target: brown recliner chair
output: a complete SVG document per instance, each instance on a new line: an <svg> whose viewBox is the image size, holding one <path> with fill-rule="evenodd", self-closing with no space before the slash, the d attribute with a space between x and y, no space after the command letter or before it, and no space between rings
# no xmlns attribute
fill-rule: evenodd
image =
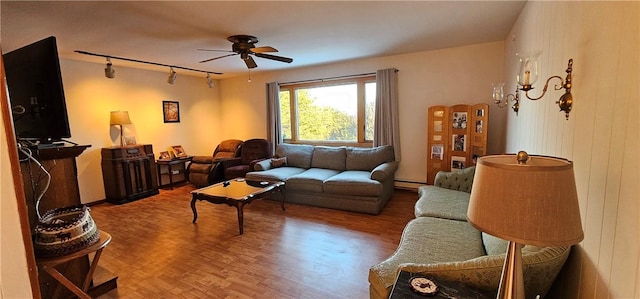
<svg viewBox="0 0 640 299"><path fill-rule="evenodd" d="M271 146L270 142L265 139L252 139L244 141L241 147L240 156L234 159L229 159L222 161L224 168L224 178L227 180L239 177L244 177L248 171L253 171L255 163L264 159L271 158L272 154Z"/></svg>
<svg viewBox="0 0 640 299"><path fill-rule="evenodd" d="M224 160L239 157L241 147L244 141L233 139L221 141L214 151L212 156L194 156L187 169L188 177L189 182L199 187L207 186L224 180L224 167L220 162Z"/></svg>

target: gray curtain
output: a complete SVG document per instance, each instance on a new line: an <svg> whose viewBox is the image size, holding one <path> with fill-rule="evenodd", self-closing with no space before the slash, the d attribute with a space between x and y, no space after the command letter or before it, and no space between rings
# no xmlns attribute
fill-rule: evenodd
<svg viewBox="0 0 640 299"><path fill-rule="evenodd" d="M276 154L275 153L275 149L277 145L283 142L283 137L282 137L280 116L279 91L280 93L279 84L276 82L266 83L267 103L268 107L267 108L268 113L267 120L267 140L271 143L272 149L272 153Z"/></svg>
<svg viewBox="0 0 640 299"><path fill-rule="evenodd" d="M393 145L396 161L400 161L400 149L398 99L397 69L390 69L378 70L376 73L376 94L375 117L373 146L389 145Z"/></svg>

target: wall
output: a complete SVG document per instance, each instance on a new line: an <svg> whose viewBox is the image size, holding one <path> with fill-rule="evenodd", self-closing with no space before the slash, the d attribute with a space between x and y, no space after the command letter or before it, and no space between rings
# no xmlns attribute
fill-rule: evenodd
<svg viewBox="0 0 640 299"><path fill-rule="evenodd" d="M379 69L390 68L398 68L401 153L402 160L395 180L419 183L426 183L426 166L427 108L436 105L491 103L491 83L501 81L503 77L503 41L438 50L377 58L362 59L334 64L261 74L252 74L251 82L247 82L248 76L221 80L221 89L222 109L225 113L222 118L226 128L242 128L238 130L228 130L224 132L224 138L235 138L266 137L266 116L265 82L286 82L374 72ZM493 153L501 152L504 147L504 136L502 130L506 109L491 107L488 150Z"/></svg>
<svg viewBox="0 0 640 299"><path fill-rule="evenodd" d="M179 71L175 85L166 84L167 72L162 72L120 67L115 64L116 79L108 79L104 77L104 64L98 64L67 60L61 60L61 65L71 132L72 137L68 140L81 144L90 144L90 148L77 158L78 179L82 202L86 203L105 199L101 168L101 148L120 145L120 127L109 125L110 111L125 110L129 112L132 124L124 126L124 136L135 136L137 144L152 144L156 157L160 151L165 151L170 145L183 145L187 154L206 155L211 154L220 140L221 132L219 90L217 79L215 88L210 89L206 83L205 77L182 76ZM181 123L163 123L162 104L163 100L179 101Z"/></svg>
<svg viewBox="0 0 640 299"><path fill-rule="evenodd" d="M568 121L554 103L562 92L552 91L540 101L523 100L519 117L510 112L508 117L507 152L525 150L532 154L559 156L573 160L585 238L573 253L565 274L559 281L560 285L556 287L556 298L640 298L640 241L638 217L640 213L638 142L640 89L639 32L640 2L544 2L530 1L526 5L505 43L505 72L509 85L507 90L514 90L517 69L515 53L539 49L543 50L540 62L541 75L539 81L554 75L564 75L568 59L574 58L573 87L575 105ZM539 82L531 95L538 96L543 82Z"/></svg>

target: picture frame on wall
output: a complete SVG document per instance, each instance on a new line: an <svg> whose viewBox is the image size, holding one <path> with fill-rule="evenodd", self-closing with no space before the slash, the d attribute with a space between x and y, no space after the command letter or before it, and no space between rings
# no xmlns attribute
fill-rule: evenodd
<svg viewBox="0 0 640 299"><path fill-rule="evenodd" d="M179 123L180 121L180 115L179 102L177 101L163 101L163 117L164 123Z"/></svg>

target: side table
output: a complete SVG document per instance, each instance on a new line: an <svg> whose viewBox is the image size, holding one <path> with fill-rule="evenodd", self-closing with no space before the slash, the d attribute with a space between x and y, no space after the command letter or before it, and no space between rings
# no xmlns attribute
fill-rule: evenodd
<svg viewBox="0 0 640 299"><path fill-rule="evenodd" d="M194 156L188 156L190 157L178 158L170 160L158 160L156 161L158 173L159 187L170 186L172 190L174 184L183 182L187 180L187 163L191 162ZM167 183L163 183L163 176L169 181ZM176 181L174 177L178 178Z"/></svg>
<svg viewBox="0 0 640 299"><path fill-rule="evenodd" d="M99 241L87 248L70 254L58 257L37 259L36 261L38 266L45 271L80 298L85 299L90 299L91 297L88 293L93 277L95 271L103 249L108 245L111 240L111 235L105 232L100 231ZM91 265L82 285L81 288L76 285L54 267L72 260L86 256L95 252ZM58 288L54 293L53 298L58 298Z"/></svg>
<svg viewBox="0 0 640 299"><path fill-rule="evenodd" d="M426 298L445 298L468 299L491 299L496 297L494 293L478 290L459 282L455 282L438 279L430 277L427 275L416 274L404 271L401 270L392 289L389 299ZM414 292L409 285L409 281L413 276L426 277L431 280L437 285L439 290L435 296L427 297Z"/></svg>

